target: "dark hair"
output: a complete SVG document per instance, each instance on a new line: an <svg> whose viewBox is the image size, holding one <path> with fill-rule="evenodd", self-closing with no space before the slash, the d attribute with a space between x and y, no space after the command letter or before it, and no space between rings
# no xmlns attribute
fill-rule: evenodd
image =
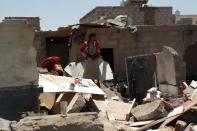
<svg viewBox="0 0 197 131"><path fill-rule="evenodd" d="M89 36L89 41L91 37L96 37L96 34L94 33L90 33Z"/></svg>

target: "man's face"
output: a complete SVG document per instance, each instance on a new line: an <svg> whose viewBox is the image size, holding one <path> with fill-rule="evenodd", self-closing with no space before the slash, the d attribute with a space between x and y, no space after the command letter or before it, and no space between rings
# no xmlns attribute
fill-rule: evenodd
<svg viewBox="0 0 197 131"><path fill-rule="evenodd" d="M92 42L96 40L96 38L97 37L93 36L91 37L90 38L90 42Z"/></svg>

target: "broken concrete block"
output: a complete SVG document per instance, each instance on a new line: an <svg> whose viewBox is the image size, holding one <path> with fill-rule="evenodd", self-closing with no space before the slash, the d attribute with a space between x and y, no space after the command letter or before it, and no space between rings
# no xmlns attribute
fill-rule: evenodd
<svg viewBox="0 0 197 131"><path fill-rule="evenodd" d="M98 118L98 114L96 113L71 113L73 114L68 114L67 117L63 117L60 115L51 115L45 116L27 117L25 118L20 120L16 125L15 129L14 129L15 131L28 130L32 130L46 131L46 130L50 131L54 130L63 131L104 131L104 126L101 122L101 121L96 118Z"/></svg>
<svg viewBox="0 0 197 131"><path fill-rule="evenodd" d="M187 123L186 122L179 120L176 122L175 131L184 131L185 127L186 129Z"/></svg>
<svg viewBox="0 0 197 131"><path fill-rule="evenodd" d="M126 103L118 101L110 100L109 101L109 102L107 106L107 110L108 118L110 118L112 120L124 120L125 122L126 118L126 114L127 114L129 109L131 105L130 103Z"/></svg>
<svg viewBox="0 0 197 131"><path fill-rule="evenodd" d="M170 47L164 46L163 51L155 54L157 62L157 75L159 84L163 84L176 85L180 82L185 79L184 77L185 75L184 68L180 66L183 65L184 65L181 60L180 56L178 54L174 49Z"/></svg>
<svg viewBox="0 0 197 131"><path fill-rule="evenodd" d="M37 85L38 77L37 65L36 60L36 51L33 45L34 34L35 32L32 26L29 24L24 20L4 20L0 25L0 53L1 51L0 60L1 60L0 67L0 88L4 87L8 87L25 86Z"/></svg>
<svg viewBox="0 0 197 131"><path fill-rule="evenodd" d="M164 127L162 128L161 128L153 130L152 129L146 130L149 131L174 131L174 128L170 127Z"/></svg>
<svg viewBox="0 0 197 131"><path fill-rule="evenodd" d="M139 121L153 120L156 119L163 117L165 117L167 114L167 112L164 107L164 103L160 100L156 100L156 101L149 103L141 105L138 106L131 110L131 114Z"/></svg>

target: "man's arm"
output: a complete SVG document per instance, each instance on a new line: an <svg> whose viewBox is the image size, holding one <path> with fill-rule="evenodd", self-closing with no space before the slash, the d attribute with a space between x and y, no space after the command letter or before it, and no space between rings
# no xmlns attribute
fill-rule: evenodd
<svg viewBox="0 0 197 131"><path fill-rule="evenodd" d="M96 52L97 58L100 58L101 57L100 46L100 42L98 40L97 43Z"/></svg>

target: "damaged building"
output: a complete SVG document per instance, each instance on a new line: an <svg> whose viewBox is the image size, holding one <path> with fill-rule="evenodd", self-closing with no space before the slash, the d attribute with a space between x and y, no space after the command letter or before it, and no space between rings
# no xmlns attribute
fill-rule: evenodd
<svg viewBox="0 0 197 131"><path fill-rule="evenodd" d="M40 31L40 23L38 17L5 17L5 19L24 19L33 25L36 30L34 45L37 51L37 60L38 66L44 58L50 56L56 55L62 57L62 63L64 67L70 62L76 61L80 61L79 47L82 42L87 39L89 33L94 32L96 33L98 38L101 43L101 50L103 58L110 63L110 65L117 77L124 78L126 77L125 64L125 58L142 54L148 54L155 53L161 51L163 46L168 46L173 48L179 53L183 60L186 64L186 76L182 76L183 79L187 77L187 80L190 81L196 78L197 74L195 70L196 62L190 57L195 55L196 35L196 25L182 25L176 26L174 18L174 14L172 14L172 7L149 7L145 5L148 2L144 1L133 1L132 5L127 6L107 7L97 7L91 11L86 15L79 20L81 24L67 27L62 27L54 31ZM126 29L120 29L112 27L102 26L95 23L94 22L104 15L108 18L114 18L119 15L126 15L133 17L132 24L137 26L137 32L133 33L130 32ZM146 18L150 18L153 20L146 20ZM147 21L155 21L153 22L145 22ZM166 20L161 20L162 17ZM147 17L146 15L151 15Z"/></svg>
<svg viewBox="0 0 197 131"><path fill-rule="evenodd" d="M1 59L9 59L0 67L0 76L1 80L0 87L0 104L5 106L0 109L0 116L4 119L0 119L0 129L7 130L79 130L86 131L90 130L97 131L120 131L135 130L140 131L159 128L179 131L189 128L196 128L196 118L191 115L197 113L197 94L197 81L197 64L195 56L197 56L197 26L194 24L187 24L179 22L183 18L178 19L177 15L172 13L172 7L151 7L147 5L148 0L130 0L121 4L121 6L109 7L97 7L81 18L79 24L72 25L65 27L61 27L53 31L42 31L40 27L40 17L6 17L0 24L0 37L1 35L0 47L2 55L0 55ZM90 33L95 33L101 47L101 54L103 61L83 61L80 49L81 44L88 39ZM63 74L56 74L49 70L44 70L42 65L47 63L50 58L57 58L54 65L61 65ZM85 77L87 72L91 75L97 76L92 78ZM100 71L99 78L96 70ZM92 64L84 66L88 62ZM191 83L188 87L187 83ZM179 120L173 121L178 118Z"/></svg>
<svg viewBox="0 0 197 131"><path fill-rule="evenodd" d="M182 74L183 81L186 77L188 81L196 78L197 75L195 67L196 65L195 61L191 60L191 56L195 55L194 51L187 51L190 50L195 50L197 27L194 25L181 25L177 26L175 23L175 18L172 12L172 7L151 7L145 6L146 2L139 2L134 1L130 6L104 7L97 7L91 11L86 15L80 19L80 24L67 27L62 27L54 31L37 31L35 39L34 44L37 50L37 58L38 66L45 57L56 55L62 57L62 63L64 67L70 62L80 61L80 51L79 53L80 44L85 40L87 40L88 35L92 32L96 33L99 41L101 42L101 50L104 60L108 61L115 74L118 78L125 79L126 77L125 62L125 58L142 54L147 54L156 53L162 51L162 46L168 46L174 48L182 58L182 60L186 63L186 75ZM114 18L119 15L127 15L128 17L132 17L132 25L136 25L138 31L134 33L129 32L127 29L119 29L114 27L110 27L98 25L95 21L99 20L102 16L106 16L106 18ZM185 72L184 67L185 65L182 65L183 69L181 72Z"/></svg>
<svg viewBox="0 0 197 131"><path fill-rule="evenodd" d="M35 45L38 51L37 58L38 63L40 63L42 59L48 56L57 55L63 58L62 64L65 66L70 62L76 61L80 61L80 53L79 49L82 42L87 39L89 33L94 32L96 33L98 38L101 43L101 51L104 59L110 63L111 67L114 71L115 75L120 78L126 78L125 61L126 57L134 56L142 54L147 54L156 53L161 51L163 46L169 46L173 48L178 52L182 59L186 64L186 75L182 74L183 81L187 76L187 80L190 81L196 78L197 73L195 68L196 64L194 60L192 60L192 56L195 56L195 51L197 27L194 25L188 25L178 26L174 25L156 26L148 26L144 25L140 26L137 26L138 31L135 33L130 33L128 30L124 29L110 28L98 25L85 24L81 24L78 29L74 29L74 33L70 34L72 29L70 27L64 28L60 28L59 30L51 32L37 32L37 35ZM184 72L184 64L182 65L183 69L182 72Z"/></svg>

